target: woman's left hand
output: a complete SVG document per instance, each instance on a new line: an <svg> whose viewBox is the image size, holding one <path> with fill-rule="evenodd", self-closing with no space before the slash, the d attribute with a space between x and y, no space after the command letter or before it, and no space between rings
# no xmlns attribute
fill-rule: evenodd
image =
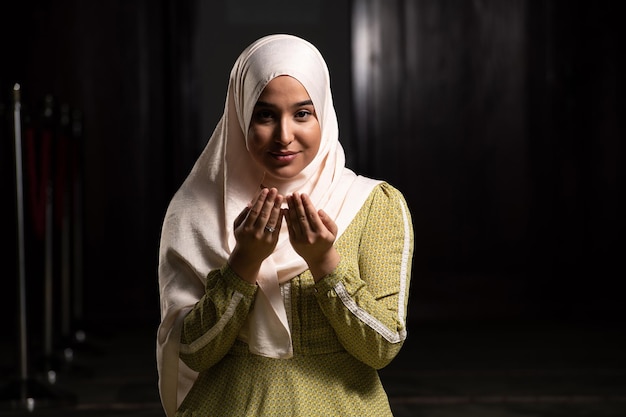
<svg viewBox="0 0 626 417"><path fill-rule="evenodd" d="M322 210L317 211L307 194L294 193L287 198L288 209L284 209L284 216L286 220L292 247L306 261L315 280L317 281L334 270L338 263L340 257L334 246L338 228L335 222Z"/></svg>

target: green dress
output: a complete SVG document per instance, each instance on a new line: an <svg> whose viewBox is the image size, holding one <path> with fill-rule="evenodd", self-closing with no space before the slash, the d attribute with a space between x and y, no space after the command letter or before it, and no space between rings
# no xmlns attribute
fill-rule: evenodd
<svg viewBox="0 0 626 417"><path fill-rule="evenodd" d="M251 354L246 344L236 338L253 304L257 287L242 280L227 265L208 274L205 296L184 319L180 358L191 368L199 372L198 378L176 413L180 417L303 416L307 417L392 416L388 398L379 378L377 370L387 365L399 352L406 337L405 324L413 250L413 231L410 214L402 193L387 183L382 183L375 188L349 226L335 243L342 258L335 271L315 283L308 269L281 286L291 328L294 354L291 359L275 359Z"/></svg>

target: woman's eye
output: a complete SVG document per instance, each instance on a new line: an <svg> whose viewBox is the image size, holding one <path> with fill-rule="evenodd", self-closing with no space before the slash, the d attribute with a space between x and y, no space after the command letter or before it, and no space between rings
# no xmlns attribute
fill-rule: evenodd
<svg viewBox="0 0 626 417"><path fill-rule="evenodd" d="M258 110L255 115L256 119L261 120L268 120L272 118L273 117L272 113L268 110Z"/></svg>
<svg viewBox="0 0 626 417"><path fill-rule="evenodd" d="M296 115L297 118L305 118L311 114L312 113L306 110L301 110L297 112Z"/></svg>

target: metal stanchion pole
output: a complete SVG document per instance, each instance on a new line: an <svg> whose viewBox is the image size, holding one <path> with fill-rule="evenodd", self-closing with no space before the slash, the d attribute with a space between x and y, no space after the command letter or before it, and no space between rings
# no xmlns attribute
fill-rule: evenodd
<svg viewBox="0 0 626 417"><path fill-rule="evenodd" d="M58 164L57 168L58 182L60 186L58 192L61 196L60 198L62 202L59 208L61 212L60 220L61 224L61 297L62 301L61 306L61 333L65 343L71 343L71 309L72 305L71 282L71 232L71 225L70 221L72 208L70 204L71 200L70 190L72 185L71 181L72 173L70 162L72 157L70 138L71 132L71 114L69 105L65 104L61 106L61 114L60 133L58 139ZM65 352L71 351L71 347L67 347Z"/></svg>
<svg viewBox="0 0 626 417"><path fill-rule="evenodd" d="M53 318L54 314L53 305L53 265L53 200L53 188L51 176L48 174L43 177L48 179L45 186L45 232L44 263L45 267L44 298L44 359L46 363L46 371L49 378L54 379L55 371L52 367L53 347Z"/></svg>
<svg viewBox="0 0 626 417"><path fill-rule="evenodd" d="M27 322L26 289L25 235L24 228L23 170L22 165L21 111L21 87L17 82L13 89L13 116L16 180L17 242L18 260L18 292L19 336L19 371L18 380L10 384L6 388L2 398L12 407L26 408L31 412L35 406L35 399L31 396L30 387L28 351Z"/></svg>
<svg viewBox="0 0 626 417"><path fill-rule="evenodd" d="M45 170L42 174L44 181L43 186L45 190L45 206L44 261L44 346L44 370L50 383L54 383L56 379L55 363L53 350L54 306L54 269L55 265L54 252L54 240L55 234L53 217L54 213L54 162L54 153L56 138L54 138L53 129L54 124L53 117L53 107L52 96L48 95L45 100L44 115L45 124L42 133L42 138L49 147L49 152L44 152L42 158L49 158L49 164L42 164ZM41 145L45 151L45 145Z"/></svg>
<svg viewBox="0 0 626 417"><path fill-rule="evenodd" d="M18 249L19 311L20 369L19 375L21 381L25 383L28 379L28 354L27 331L26 290L25 249L24 218L22 154L21 143L21 108L20 85L16 83L13 90L14 110L14 129L15 151L16 185ZM19 401L25 405L27 402L25 385L21 387Z"/></svg>
<svg viewBox="0 0 626 417"><path fill-rule="evenodd" d="M48 386L30 377L29 372L27 325L26 269L24 219L23 183L21 121L21 87L17 82L13 89L14 113L15 164L16 170L16 192L18 263L19 343L19 374L17 380L11 382L0 391L0 404L12 408L20 408L32 411L38 406L63 405L70 405L75 403L75 397L70 394L54 391Z"/></svg>
<svg viewBox="0 0 626 417"><path fill-rule="evenodd" d="M74 280L73 317L75 322L78 327L75 330L75 338L78 343L85 342L86 335L84 330L83 305L83 224L82 163L82 114L76 109L72 115L72 128L71 132L72 144L72 164L73 170L72 181L74 219L73 228L73 266Z"/></svg>
<svg viewBox="0 0 626 417"><path fill-rule="evenodd" d="M98 355L104 354L103 350L95 344L93 334L88 334L84 317L84 280L83 257L83 181L83 141L84 137L83 128L83 113L76 109L72 112L70 142L71 153L71 173L70 177L71 182L72 218L72 255L73 299L72 320L74 324L73 330L74 346L82 352Z"/></svg>
<svg viewBox="0 0 626 417"><path fill-rule="evenodd" d="M73 224L70 220L73 216L77 217L78 213L72 212L76 204L72 205L73 193L75 186L75 178L77 174L75 164L75 143L78 139L71 137L75 134L69 105L61 105L61 122L56 139L57 143L57 153L56 177L58 205L57 218L60 222L61 292L61 331L63 346L62 355L63 371L88 376L92 374L91 370L81 365L76 361L85 348L85 335L83 331L77 330L72 334L72 308L78 304L72 304L72 297L79 297L81 293L72 294L72 268L77 265L71 263L72 254L72 242L75 247L82 243L73 241L71 231ZM75 274L74 279L78 281L79 277ZM78 282L73 283L79 286Z"/></svg>

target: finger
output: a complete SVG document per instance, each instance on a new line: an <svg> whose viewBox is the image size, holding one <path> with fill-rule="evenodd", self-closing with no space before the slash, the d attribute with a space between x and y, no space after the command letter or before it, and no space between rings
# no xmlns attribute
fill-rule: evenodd
<svg viewBox="0 0 626 417"><path fill-rule="evenodd" d="M299 221L299 216L297 206L297 201L300 201L295 193L287 197L288 211L285 213L290 233L295 237L299 237L302 233L302 229L301 225Z"/></svg>
<svg viewBox="0 0 626 417"><path fill-rule="evenodd" d="M274 229L280 231L282 220L282 215L281 208L283 201L283 195L276 195L273 206L271 209L270 215L268 219L266 224L270 229Z"/></svg>
<svg viewBox="0 0 626 417"><path fill-rule="evenodd" d="M295 231L304 234L306 234L309 229L309 223L307 217L306 211L302 202L302 195L297 193L293 193L292 204L291 210L289 212Z"/></svg>
<svg viewBox="0 0 626 417"><path fill-rule="evenodd" d="M276 188L271 188L266 195L260 210L259 214L255 223L255 228L261 229L265 229L267 226L267 230L271 232L276 224L276 221L270 223L270 218L274 212L274 209L278 195L278 192Z"/></svg>
<svg viewBox="0 0 626 417"><path fill-rule="evenodd" d="M269 194L269 189L265 188L260 191L260 192L255 200L251 204L248 215L246 219L246 227L254 227L263 209L267 195Z"/></svg>
<svg viewBox="0 0 626 417"><path fill-rule="evenodd" d="M309 229L309 224L307 214L305 207L303 203L303 195L299 195L294 193L294 201L295 211L297 215L297 221L300 225L303 231Z"/></svg>
<svg viewBox="0 0 626 417"><path fill-rule="evenodd" d="M283 209L280 205L278 208L278 216L275 227L277 239L279 235L282 227L283 221L284 216L285 218L285 213L286 209ZM284 197L280 200L284 201Z"/></svg>
<svg viewBox="0 0 626 417"><path fill-rule="evenodd" d="M338 227L334 221L324 210L320 209L318 212L319 217L322 222L327 229L334 235L332 236L337 236L338 228Z"/></svg>
<svg viewBox="0 0 626 417"><path fill-rule="evenodd" d="M234 228L237 228L244 220L249 212L250 208L251 207L247 206L238 214L233 223L234 224Z"/></svg>
<svg viewBox="0 0 626 417"><path fill-rule="evenodd" d="M303 223L311 230L316 232L320 232L325 227L323 223L320 219L316 209L308 195L302 193L301 199L304 215Z"/></svg>

